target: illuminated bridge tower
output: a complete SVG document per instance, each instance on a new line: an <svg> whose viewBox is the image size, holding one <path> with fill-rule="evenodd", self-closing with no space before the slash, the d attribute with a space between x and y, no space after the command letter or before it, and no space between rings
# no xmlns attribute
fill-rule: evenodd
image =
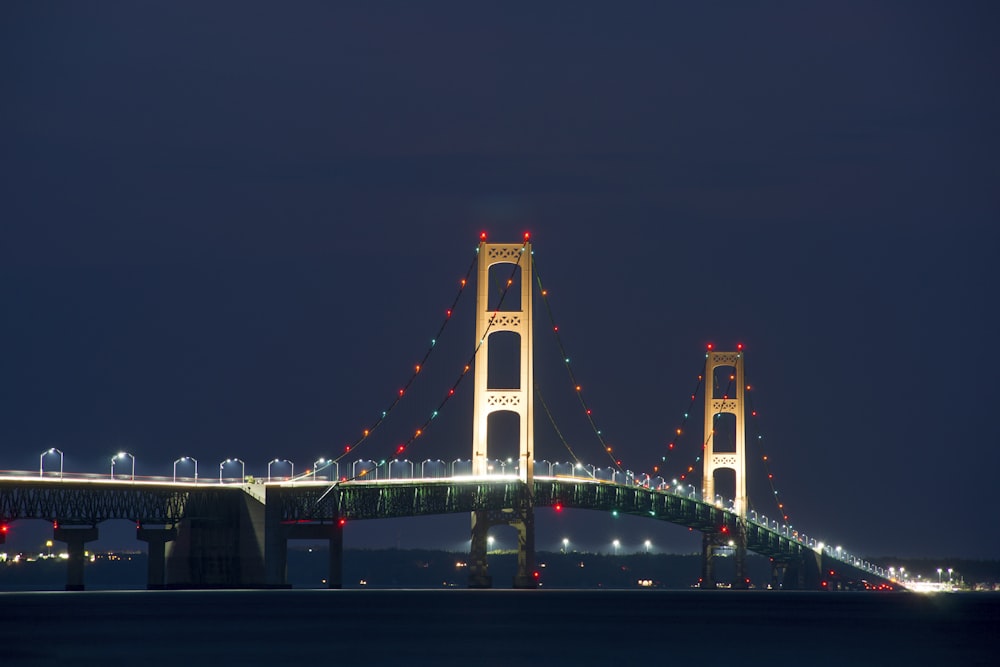
<svg viewBox="0 0 1000 667"><path fill-rule="evenodd" d="M475 359L475 391L473 417L473 441L472 466L473 474L482 476L490 474L490 459L488 449L488 424L490 413L506 411L519 416L519 452L517 469L521 484L519 492L513 499L512 506L499 511L476 511L472 513L469 587L486 588L492 585L487 563L488 529L496 525L511 525L518 531L518 565L513 584L515 588L534 588L536 584L533 574L534 544L533 501L533 386L532 297L532 273L531 244L527 242L515 244L491 244L484 241L479 244L476 341L479 346ZM519 381L517 388L496 388L489 386L490 336L502 332L513 332L519 336ZM490 267L499 264L517 265L520 269L520 310L490 310L488 303Z"/></svg>
<svg viewBox="0 0 1000 667"><path fill-rule="evenodd" d="M734 505L733 509L738 516L737 534L732 535L720 530L716 531L706 530L703 534L703 552L702 587L715 588L713 561L717 554L732 554L735 558L735 576L734 587L746 587L745 563L747 539L746 526L747 501L746 484L745 428L745 393L743 346L739 345L736 352L724 352L714 351L710 348L706 355L705 377L705 404L703 474L702 479L702 498L707 503L716 504L715 471L722 469L733 470L735 477ZM717 417L728 413L735 417L734 447L732 451L715 451L723 444L717 436ZM715 368L728 367L733 369L727 382L732 390L717 397L715 389Z"/></svg>

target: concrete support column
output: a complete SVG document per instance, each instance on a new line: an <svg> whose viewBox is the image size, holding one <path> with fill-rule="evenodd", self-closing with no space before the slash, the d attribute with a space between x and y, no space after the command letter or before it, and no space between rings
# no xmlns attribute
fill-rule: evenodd
<svg viewBox="0 0 1000 667"><path fill-rule="evenodd" d="M468 588L492 588L492 578L488 571L487 551L488 547L488 532L490 525L487 511L474 511L472 517Z"/></svg>
<svg viewBox="0 0 1000 667"><path fill-rule="evenodd" d="M788 565L787 563L782 561L772 560L771 565L771 586L772 590L777 590L784 587L784 582Z"/></svg>
<svg viewBox="0 0 1000 667"><path fill-rule="evenodd" d="M513 581L513 588L529 589L537 588L538 584L535 574L533 508L529 507L522 511L523 516L521 520L513 524L518 532L518 568Z"/></svg>
<svg viewBox="0 0 1000 667"><path fill-rule="evenodd" d="M264 550L265 572L265 585L269 587L287 587L287 553L288 527L281 523L281 504L277 489L268 489L268 502L264 505L265 517L265 539Z"/></svg>
<svg viewBox="0 0 1000 667"><path fill-rule="evenodd" d="M329 535L329 561L328 584L328 589L341 589L343 585L343 533L344 525L338 518L333 525Z"/></svg>
<svg viewBox="0 0 1000 667"><path fill-rule="evenodd" d="M707 589L715 589L714 568L714 552L715 540L712 534L706 532L703 533L702 556L702 570L700 588Z"/></svg>
<svg viewBox="0 0 1000 667"><path fill-rule="evenodd" d="M733 584L733 589L747 589L748 585L746 567L747 541L747 528L746 521L739 517L736 522L737 531L736 529L734 552L735 562L735 574Z"/></svg>
<svg viewBox="0 0 1000 667"><path fill-rule="evenodd" d="M69 591L84 591L84 544L98 539L98 531L97 526L85 528L64 528L58 527L53 530L53 540L66 543L68 555L67 572L67 583L65 589Z"/></svg>
<svg viewBox="0 0 1000 667"><path fill-rule="evenodd" d="M148 543L147 590L158 590L166 587L165 574L166 570L165 559L166 544L176 539L177 531L175 527L163 528L148 528L140 526L137 530L137 539Z"/></svg>

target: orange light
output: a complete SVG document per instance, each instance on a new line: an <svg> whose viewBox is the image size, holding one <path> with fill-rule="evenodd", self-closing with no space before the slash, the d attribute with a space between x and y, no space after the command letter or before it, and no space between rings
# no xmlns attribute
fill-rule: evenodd
<svg viewBox="0 0 1000 667"><path fill-rule="evenodd" d="M421 368L421 367L418 363L415 367L415 372L418 373L420 372Z"/></svg>

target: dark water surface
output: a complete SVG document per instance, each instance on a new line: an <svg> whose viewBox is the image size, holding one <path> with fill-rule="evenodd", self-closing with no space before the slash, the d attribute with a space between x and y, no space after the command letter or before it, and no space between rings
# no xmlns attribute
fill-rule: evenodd
<svg viewBox="0 0 1000 667"><path fill-rule="evenodd" d="M101 591L97 592L0 593L0 665L133 665L144 667L163 665L512 665L683 664L716 667L724 665L999 665L1000 597L990 594L805 593L752 591L536 591L450 590Z"/></svg>

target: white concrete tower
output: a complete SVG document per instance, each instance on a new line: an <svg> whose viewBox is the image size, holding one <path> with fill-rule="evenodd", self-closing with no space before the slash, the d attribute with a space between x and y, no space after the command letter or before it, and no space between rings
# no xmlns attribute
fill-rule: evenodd
<svg viewBox="0 0 1000 667"><path fill-rule="evenodd" d="M721 469L732 469L735 474L734 508L739 516L745 520L747 509L744 400L745 389L742 345L734 352L720 352L709 350L707 354L704 378L705 384L705 414L704 429L705 447L703 459L702 496L706 503L715 503L715 471ZM719 414L733 414L735 418L735 452L716 452L715 417ZM715 398L714 393L714 370L721 366L733 367L732 393L725 397Z"/></svg>
<svg viewBox="0 0 1000 667"><path fill-rule="evenodd" d="M533 407L532 272L531 246L527 239L521 244L492 244L482 241L479 249L476 342L479 347L475 359L475 382L472 468L475 475L489 474L488 427L489 415L494 412L507 411L519 415L519 457L518 474L521 484L511 507L498 511L472 511L469 568L469 587L486 588L493 586L487 560L488 533L491 526L506 525L514 528L518 535L518 560L513 582L514 588L533 588L537 585L533 574L534 552L533 489ZM519 337L519 379L517 388L490 388L488 371L490 336L500 332L515 332ZM489 268L498 264L512 264L520 267L520 310L489 310Z"/></svg>
<svg viewBox="0 0 1000 667"><path fill-rule="evenodd" d="M480 346L475 358L475 383L472 469L474 475L486 475L488 471L488 418L493 412L508 411L519 415L519 478L530 486L533 480L533 394L532 282L531 244L494 244L483 241L480 245L478 264L476 341ZM515 332L520 339L519 384L518 388L492 388L488 386L489 344L491 336L500 332ZM520 310L490 310L488 299L490 267L499 264L511 264L520 266Z"/></svg>

